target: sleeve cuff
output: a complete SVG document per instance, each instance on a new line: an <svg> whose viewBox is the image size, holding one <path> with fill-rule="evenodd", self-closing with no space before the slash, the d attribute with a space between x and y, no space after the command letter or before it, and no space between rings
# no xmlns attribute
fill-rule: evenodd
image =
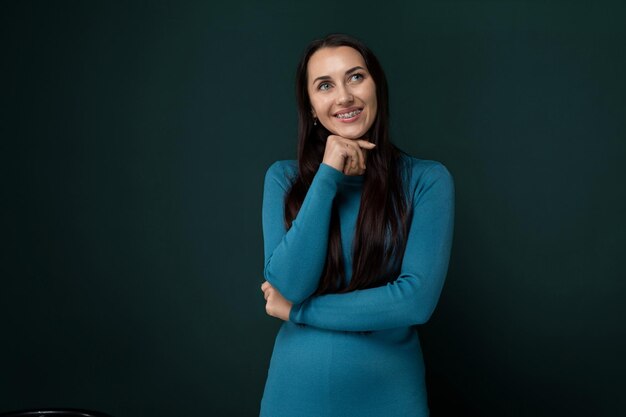
<svg viewBox="0 0 626 417"><path fill-rule="evenodd" d="M305 301L302 302L297 304L293 304L289 315L289 321L290 321L297 324L305 324L303 321L303 314L302 310L304 305L307 302Z"/></svg>
<svg viewBox="0 0 626 417"><path fill-rule="evenodd" d="M336 181L341 181L346 175L342 172L331 166L323 162L319 166L318 170L318 174L327 177L331 178Z"/></svg>

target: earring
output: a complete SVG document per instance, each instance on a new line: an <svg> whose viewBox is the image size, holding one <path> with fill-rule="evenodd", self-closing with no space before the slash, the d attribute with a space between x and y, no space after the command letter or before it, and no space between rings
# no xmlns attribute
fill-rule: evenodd
<svg viewBox="0 0 626 417"><path fill-rule="evenodd" d="M314 118L314 126L317 126L317 118Z"/></svg>

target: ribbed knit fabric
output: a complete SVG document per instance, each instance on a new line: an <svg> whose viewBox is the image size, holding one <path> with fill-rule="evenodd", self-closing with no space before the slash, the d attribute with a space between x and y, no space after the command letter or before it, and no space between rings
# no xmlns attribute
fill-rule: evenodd
<svg viewBox="0 0 626 417"><path fill-rule="evenodd" d="M402 159L410 168L404 178L412 207L412 219L400 273L396 280L383 286L340 294L313 296L322 274L327 250L331 210L334 201L338 208L345 270L348 282L352 273L352 243L365 176L348 176L324 163L320 165L296 218L287 232L284 225L284 197L298 169L296 160L277 161L268 168L265 178L262 215L265 259L264 276L284 297L294 303L288 321L283 322L276 337L260 409L260 417L422 417L428 415L423 359L416 327L429 319L436 305L446 276L452 242L454 218L454 185L452 176L444 165L436 161L419 159L403 155Z"/></svg>

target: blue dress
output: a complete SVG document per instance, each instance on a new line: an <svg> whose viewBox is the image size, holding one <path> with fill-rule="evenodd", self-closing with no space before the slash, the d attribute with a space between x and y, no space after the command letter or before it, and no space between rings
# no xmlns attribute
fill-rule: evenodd
<svg viewBox="0 0 626 417"><path fill-rule="evenodd" d="M429 319L437 303L447 272L453 234L454 212L454 185L452 176L442 163L403 155L402 160L409 169L403 175L410 197L412 216L405 253L397 279L383 286L340 294L313 296L322 274L327 251L332 202L338 206L346 279L351 278L351 248L364 180L364 176L349 176L325 163L321 163L291 228L286 232L284 224L284 197L298 169L296 160L275 161L267 170L264 184L262 218L265 256L264 276L285 298L294 303L288 321L283 322L276 337L260 408L260 417L421 417L429 415L424 375L424 364L416 327Z"/></svg>

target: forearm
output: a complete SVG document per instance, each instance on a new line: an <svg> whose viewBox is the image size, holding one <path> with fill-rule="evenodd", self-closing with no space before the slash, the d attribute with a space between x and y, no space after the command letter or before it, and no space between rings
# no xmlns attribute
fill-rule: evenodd
<svg viewBox="0 0 626 417"><path fill-rule="evenodd" d="M300 209L289 230L285 232L283 223L284 215L282 209L277 217L277 204L284 205L284 194L267 197L264 202L263 221L266 252L264 267L264 276L285 298L294 303L301 302L315 292L322 274L327 252L332 204L337 191L337 179L344 174L325 164L321 164L304 199ZM267 201L272 198L281 200L277 202Z"/></svg>
<svg viewBox="0 0 626 417"><path fill-rule="evenodd" d="M315 296L293 306L290 315L290 321L333 330L357 331L380 330L422 324L430 318L439 298L447 272L452 242L454 215L454 198L452 178L447 171L439 169L437 175L433 172L432 184L424 188L423 195L415 199L414 212L400 273L396 280L380 287L358 290L347 293Z"/></svg>
<svg viewBox="0 0 626 417"><path fill-rule="evenodd" d="M329 294L312 297L292 306L289 318L291 322L333 330L356 331L374 331L415 325L425 323L430 317L436 305L444 281L441 276L428 282L424 278L410 275L400 277L395 281L381 287L359 290L341 294Z"/></svg>

